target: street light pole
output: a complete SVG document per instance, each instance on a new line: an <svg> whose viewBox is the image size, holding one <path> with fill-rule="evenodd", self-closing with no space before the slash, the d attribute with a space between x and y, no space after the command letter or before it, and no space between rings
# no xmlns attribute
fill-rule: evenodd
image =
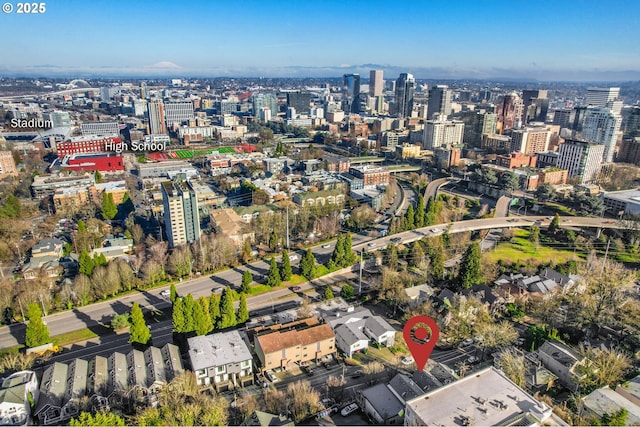
<svg viewBox="0 0 640 427"><path fill-rule="evenodd" d="M357 293L361 294L362 286L362 282L363 264L364 248L362 248L361 251L360 259L359 278L359 292Z"/></svg>

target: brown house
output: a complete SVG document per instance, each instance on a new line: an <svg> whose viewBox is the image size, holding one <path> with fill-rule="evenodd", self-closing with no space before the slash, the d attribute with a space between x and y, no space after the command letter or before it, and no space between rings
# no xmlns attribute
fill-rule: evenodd
<svg viewBox="0 0 640 427"><path fill-rule="evenodd" d="M291 364L316 360L336 353L335 336L329 324L320 324L316 322L296 323L290 327L258 335L254 339L255 351L261 363L263 370L286 367Z"/></svg>

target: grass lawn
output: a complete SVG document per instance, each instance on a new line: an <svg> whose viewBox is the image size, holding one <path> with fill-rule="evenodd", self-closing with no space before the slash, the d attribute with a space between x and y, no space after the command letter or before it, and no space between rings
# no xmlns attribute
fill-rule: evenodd
<svg viewBox="0 0 640 427"><path fill-rule="evenodd" d="M316 278L318 278L330 273L329 269L324 265L319 265L316 265Z"/></svg>
<svg viewBox="0 0 640 427"><path fill-rule="evenodd" d="M528 230L515 229L513 234L514 236L510 242L500 242L495 250L483 255L494 264L499 260L508 260L514 262L523 262L533 258L541 263L551 261L555 264L565 263L570 260L579 258L573 251L560 250L544 246L543 244L539 244L537 248L528 238L529 234Z"/></svg>
<svg viewBox="0 0 640 427"><path fill-rule="evenodd" d="M304 277L300 275L293 274L290 280L284 283L285 286L293 286L298 285L307 281L308 280Z"/></svg>
<svg viewBox="0 0 640 427"><path fill-rule="evenodd" d="M86 327L85 329L78 330L54 336L51 339L52 343L62 346L78 342L85 341L92 338L98 337L98 335Z"/></svg>

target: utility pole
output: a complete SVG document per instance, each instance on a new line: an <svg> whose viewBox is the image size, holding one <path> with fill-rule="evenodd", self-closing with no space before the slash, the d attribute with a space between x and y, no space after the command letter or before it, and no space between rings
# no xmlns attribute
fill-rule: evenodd
<svg viewBox="0 0 640 427"><path fill-rule="evenodd" d="M363 264L364 248L361 249L360 259L359 278L359 289L358 294L361 294L362 288L362 280L363 268Z"/></svg>
<svg viewBox="0 0 640 427"><path fill-rule="evenodd" d="M287 204L286 209L286 247L288 251L290 247L289 234L289 207Z"/></svg>

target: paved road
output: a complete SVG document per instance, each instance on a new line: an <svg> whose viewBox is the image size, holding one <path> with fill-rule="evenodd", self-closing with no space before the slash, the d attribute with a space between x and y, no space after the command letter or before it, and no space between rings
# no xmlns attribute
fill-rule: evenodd
<svg viewBox="0 0 640 427"><path fill-rule="evenodd" d="M494 213L494 217L498 218L499 217L507 217L508 215L510 204L512 200L512 198L507 196L501 196L498 200L496 204L495 212Z"/></svg>
<svg viewBox="0 0 640 427"><path fill-rule="evenodd" d="M134 301L149 309L163 309L169 306L169 301L160 295L161 291L169 288L157 288L149 291L144 290L127 296L44 317L52 336L58 334L109 323L114 313L128 313ZM371 240L369 236L353 235L353 250L371 252L377 250L391 243L410 243L428 236L437 236L446 231L453 233L486 229L512 227L548 226L552 217L538 216L480 219L457 222L445 225L436 225ZM190 293L197 297L210 294L211 292L228 285L238 290L244 270L250 270L254 275L266 275L269 265L262 260L254 263L226 270L209 276L187 281L178 285L178 292L182 294ZM560 226L624 228L624 224L604 218L560 217ZM25 325L20 323L0 328L0 348L6 348L24 342ZM328 248L314 247L313 251L320 263L325 263L333 249L333 244ZM282 297L288 290L282 289L255 297L264 304L268 300ZM297 266L299 259L291 263Z"/></svg>
<svg viewBox="0 0 640 427"><path fill-rule="evenodd" d="M450 178L446 177L448 178L443 178L437 179L429 183L426 188L424 196L425 202L431 197L435 198L436 197L438 188L443 185L450 181L457 180L455 179Z"/></svg>

